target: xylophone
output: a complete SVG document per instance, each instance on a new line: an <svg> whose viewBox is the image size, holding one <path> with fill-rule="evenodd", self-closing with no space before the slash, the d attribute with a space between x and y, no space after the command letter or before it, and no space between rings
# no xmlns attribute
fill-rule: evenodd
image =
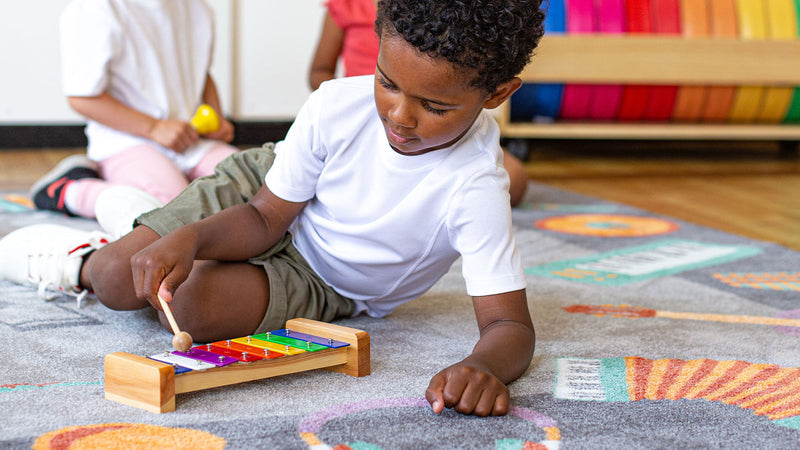
<svg viewBox="0 0 800 450"><path fill-rule="evenodd" d="M195 346L185 352L167 352L149 357L144 357L122 352L109 353L105 358L105 398L156 413L175 411L175 395L195 391L322 368L358 377L370 375L369 334L363 331L343 326L299 318L287 321L286 328L267 333Z"/></svg>

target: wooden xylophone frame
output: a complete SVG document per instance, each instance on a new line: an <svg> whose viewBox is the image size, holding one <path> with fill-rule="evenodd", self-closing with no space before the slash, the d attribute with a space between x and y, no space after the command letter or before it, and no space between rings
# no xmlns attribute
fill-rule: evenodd
<svg viewBox="0 0 800 450"><path fill-rule="evenodd" d="M325 369L357 377L370 375L370 346L368 333L357 329L306 319L292 319L286 322L286 328L299 332L346 342L349 346L261 360L250 363L238 363L223 367L185 373L177 375L172 365L124 352L115 352L105 356L105 398L110 400L156 413L175 411L175 395L184 393L317 369Z"/></svg>

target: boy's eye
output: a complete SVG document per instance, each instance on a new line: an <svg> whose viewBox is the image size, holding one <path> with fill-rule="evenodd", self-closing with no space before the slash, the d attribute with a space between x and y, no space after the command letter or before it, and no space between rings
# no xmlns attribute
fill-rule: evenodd
<svg viewBox="0 0 800 450"><path fill-rule="evenodd" d="M382 78L379 77L378 80L379 83L383 88L391 90L395 89L395 86L392 85L387 82Z"/></svg>
<svg viewBox="0 0 800 450"><path fill-rule="evenodd" d="M432 107L428 101L422 101L422 105L425 110L434 114L439 115L443 115L447 113L447 110L439 109ZM393 91L397 89L395 85L388 83L383 77L378 77L377 80L381 87L385 89Z"/></svg>
<svg viewBox="0 0 800 450"><path fill-rule="evenodd" d="M442 109L433 108L427 101L423 101L423 107L428 111L435 114L439 115L443 115L448 112L447 111Z"/></svg>

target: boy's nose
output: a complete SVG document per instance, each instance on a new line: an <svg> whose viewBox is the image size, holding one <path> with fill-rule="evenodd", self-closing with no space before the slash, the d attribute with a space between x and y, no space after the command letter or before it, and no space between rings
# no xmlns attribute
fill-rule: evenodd
<svg viewBox="0 0 800 450"><path fill-rule="evenodd" d="M392 122L401 127L408 128L412 128L417 124L411 111L411 108L407 101L398 101L389 112L389 117L392 121Z"/></svg>

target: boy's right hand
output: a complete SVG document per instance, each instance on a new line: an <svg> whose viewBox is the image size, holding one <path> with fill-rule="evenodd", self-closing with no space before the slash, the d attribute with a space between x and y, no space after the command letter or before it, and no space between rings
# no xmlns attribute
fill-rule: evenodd
<svg viewBox="0 0 800 450"><path fill-rule="evenodd" d="M191 233L182 232L183 230L178 229L157 240L131 257L131 264L134 288L137 298L146 300L157 309L161 309L158 298L159 291L166 300L170 301L178 286L186 280L192 268L196 252L195 241Z"/></svg>
<svg viewBox="0 0 800 450"><path fill-rule="evenodd" d="M151 132L151 139L161 145L178 153L182 153L189 147L197 142L199 138L197 131L187 122L175 119L158 120Z"/></svg>

